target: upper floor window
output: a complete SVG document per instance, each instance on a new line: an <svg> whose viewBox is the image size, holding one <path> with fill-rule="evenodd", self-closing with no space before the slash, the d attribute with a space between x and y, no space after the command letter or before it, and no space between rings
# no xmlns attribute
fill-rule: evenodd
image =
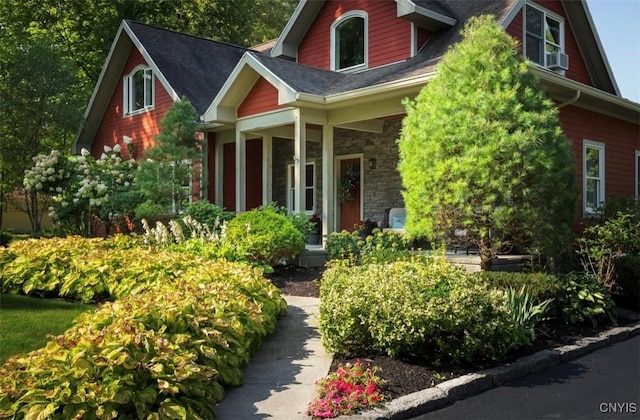
<svg viewBox="0 0 640 420"><path fill-rule="evenodd" d="M153 108L154 104L154 77L151 69L144 67L138 67L124 77L124 116L129 115Z"/></svg>
<svg viewBox="0 0 640 420"><path fill-rule="evenodd" d="M367 67L368 57L368 43L367 14L361 11L353 11L345 14L333 23L331 27L331 69L338 71L353 71L363 69Z"/></svg>
<svg viewBox="0 0 640 420"><path fill-rule="evenodd" d="M531 61L543 67L554 70L564 70L568 69L568 56L563 53L564 49L564 22L562 18L542 9L526 4L525 8L524 53Z"/></svg>
<svg viewBox="0 0 640 420"><path fill-rule="evenodd" d="M604 204L605 186L604 180L605 174L605 147L603 143L584 140L583 147L583 151L584 197L584 210L585 214L593 214Z"/></svg>

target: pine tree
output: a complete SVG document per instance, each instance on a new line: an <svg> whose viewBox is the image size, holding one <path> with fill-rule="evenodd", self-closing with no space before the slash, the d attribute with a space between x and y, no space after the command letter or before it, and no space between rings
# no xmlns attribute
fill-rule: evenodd
<svg viewBox="0 0 640 420"><path fill-rule="evenodd" d="M157 217L180 212L184 201L188 199L188 194L192 193L188 187L191 180L197 177L193 170L198 168L201 160L201 145L196 135L197 129L196 112L189 100L184 98L175 102L165 115L161 123L161 132L156 138L156 144L152 147L145 150L145 160L140 164L140 168L136 178L136 184L144 197L144 201L136 210L136 217Z"/></svg>
<svg viewBox="0 0 640 420"><path fill-rule="evenodd" d="M550 257L560 253L571 237L571 224L574 219L577 194L574 163L569 145L560 128L557 107L547 96L530 70L531 64L522 57L517 44L489 15L471 19L462 32L463 39L449 50L438 66L438 76L424 87L416 99L405 103L407 111L399 141L400 157L399 168L403 183L403 195L407 212L407 232L414 236L424 236L441 245L457 229L466 229L469 242L478 246L483 269L491 269L491 259L505 246L516 244Z"/></svg>

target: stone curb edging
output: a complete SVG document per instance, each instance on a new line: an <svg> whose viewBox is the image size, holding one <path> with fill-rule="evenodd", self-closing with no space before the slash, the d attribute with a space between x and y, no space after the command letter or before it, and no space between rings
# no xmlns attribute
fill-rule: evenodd
<svg viewBox="0 0 640 420"><path fill-rule="evenodd" d="M382 407L366 411L356 415L344 416L338 416L341 420L405 419L425 414L460 399L483 392L501 384L527 375L557 364L570 361L590 352L617 342L623 341L640 334L640 321L628 326L622 327L616 327L600 333L594 337L586 337L573 344L540 351L531 355L524 357L512 363L465 375L441 383L435 386L396 399L389 402Z"/></svg>

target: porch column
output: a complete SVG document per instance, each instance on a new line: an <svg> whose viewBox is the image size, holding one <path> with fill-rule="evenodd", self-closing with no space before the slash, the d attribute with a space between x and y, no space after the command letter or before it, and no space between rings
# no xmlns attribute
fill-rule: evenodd
<svg viewBox="0 0 640 420"><path fill-rule="evenodd" d="M293 208L295 213L305 211L305 197L306 173L305 169L306 165L306 124L300 109L295 109L294 126L294 199Z"/></svg>
<svg viewBox="0 0 640 420"><path fill-rule="evenodd" d="M236 164L236 212L244 212L246 209L246 134L238 129L236 129L236 148L235 152Z"/></svg>
<svg viewBox="0 0 640 420"><path fill-rule="evenodd" d="M273 160L273 138L270 133L264 135L262 140L263 150L263 172L262 198L263 196L262 204L267 205L272 202L272 194L273 174L272 170Z"/></svg>
<svg viewBox="0 0 640 420"><path fill-rule="evenodd" d="M334 147L333 126L328 124L323 124L322 129L322 193L322 236L326 235L336 230L335 224L334 187Z"/></svg>
<svg viewBox="0 0 640 420"><path fill-rule="evenodd" d="M223 184L224 186L223 177L224 153L223 143L217 139L215 141L215 194L214 203L218 206L223 207Z"/></svg>

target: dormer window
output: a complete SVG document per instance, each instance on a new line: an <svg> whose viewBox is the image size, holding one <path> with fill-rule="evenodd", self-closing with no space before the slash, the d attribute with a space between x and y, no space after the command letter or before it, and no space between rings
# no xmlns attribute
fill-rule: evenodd
<svg viewBox="0 0 640 420"><path fill-rule="evenodd" d="M360 11L352 11L343 15L331 25L331 69L337 71L343 71L348 72L367 68L368 60L368 41L367 16L366 12Z"/></svg>
<svg viewBox="0 0 640 420"><path fill-rule="evenodd" d="M130 115L152 109L154 105L154 79L152 70L147 67L136 67L129 75L124 76L124 102L123 106L124 110L124 116Z"/></svg>
<svg viewBox="0 0 640 420"><path fill-rule="evenodd" d="M546 10L535 7L530 4L526 4L525 8L524 51L525 56L533 62L545 68L552 70L564 70L568 69L568 56L563 53L564 49L564 22L562 18Z"/></svg>

